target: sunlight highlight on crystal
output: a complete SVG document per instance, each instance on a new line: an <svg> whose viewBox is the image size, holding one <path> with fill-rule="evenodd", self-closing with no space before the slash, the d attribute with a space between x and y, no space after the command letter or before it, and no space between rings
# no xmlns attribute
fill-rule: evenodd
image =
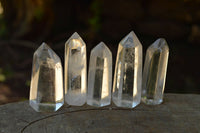
<svg viewBox="0 0 200 133"><path fill-rule="evenodd" d="M112 54L108 47L102 42L101 42L93 49L92 49L90 57L89 73L88 82L87 105L95 106L99 107L109 105L111 100L111 95L112 77Z"/></svg>
<svg viewBox="0 0 200 133"><path fill-rule="evenodd" d="M156 40L147 50L146 55L144 68L143 79L142 100L144 103L154 105L162 103L163 99L164 88L165 86L165 82L167 67L168 60L169 50L166 40L161 38L161 39Z"/></svg>
<svg viewBox="0 0 200 133"><path fill-rule="evenodd" d="M65 101L70 105L74 105L79 106L83 105L86 101L86 93L87 85L86 86L87 79L86 81L87 74L87 70L86 59L87 61L86 54L86 45L80 36L75 32L68 40L65 44Z"/></svg>
<svg viewBox="0 0 200 133"><path fill-rule="evenodd" d="M115 72L113 86L113 92L112 97L113 101L117 106L122 107L132 108L136 106L140 103L141 95L142 72L142 46L140 42L134 32L132 31L119 43L117 55L115 68Z"/></svg>
<svg viewBox="0 0 200 133"><path fill-rule="evenodd" d="M50 112L58 110L64 103L63 82L62 67L60 59L56 54L47 44L43 43L36 51L34 54L33 61L32 74L30 92L30 99L29 101L32 108L34 109L38 112Z"/></svg>

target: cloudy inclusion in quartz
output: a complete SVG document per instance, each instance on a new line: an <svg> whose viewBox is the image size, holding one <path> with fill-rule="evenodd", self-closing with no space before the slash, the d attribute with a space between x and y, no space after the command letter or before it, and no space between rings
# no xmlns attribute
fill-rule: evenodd
<svg viewBox="0 0 200 133"><path fill-rule="evenodd" d="M86 87L87 89L86 80L87 75L86 72L87 70L86 65L86 46L84 42L79 35L75 32L68 40L65 45L65 101L70 105L80 106L84 104L86 101Z"/></svg>
<svg viewBox="0 0 200 133"><path fill-rule="evenodd" d="M99 107L109 105L111 100L111 95L112 77L112 54L108 47L102 42L101 41L91 52L90 59L89 72L88 83L87 104Z"/></svg>
<svg viewBox="0 0 200 133"><path fill-rule="evenodd" d="M147 50L145 61L143 77L142 101L147 104L155 105L158 104L162 103L163 99L163 95L164 91L166 74L167 68L168 58L169 50L166 40L161 38L161 39L156 40Z"/></svg>
<svg viewBox="0 0 200 133"><path fill-rule="evenodd" d="M140 42L133 31L132 31L119 43L116 61L115 72L113 86L113 92L112 97L113 101L117 106L122 107L132 108L136 106L140 103L141 97L141 92L142 72L142 46Z"/></svg>
<svg viewBox="0 0 200 133"><path fill-rule="evenodd" d="M50 112L58 110L64 103L64 98L63 100L64 95L63 90L63 82L62 67L60 59L56 54L51 48L49 48L47 44L43 43L36 51L34 54L33 61L32 76L31 80L30 95L30 100L29 100L31 107L37 111L38 112Z"/></svg>

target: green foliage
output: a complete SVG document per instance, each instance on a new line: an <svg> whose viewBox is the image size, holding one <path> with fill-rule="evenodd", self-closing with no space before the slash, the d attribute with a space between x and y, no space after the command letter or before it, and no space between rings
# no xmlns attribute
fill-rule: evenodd
<svg viewBox="0 0 200 133"><path fill-rule="evenodd" d="M5 74L6 78L11 78L14 74L14 72L12 68L10 67L6 67L3 72Z"/></svg>
<svg viewBox="0 0 200 133"><path fill-rule="evenodd" d="M92 28L93 29L96 31L99 31L101 25L99 23L100 18L97 16L94 17L90 19L89 20L90 25Z"/></svg>
<svg viewBox="0 0 200 133"><path fill-rule="evenodd" d="M30 80L27 80L25 84L25 85L29 87L31 82Z"/></svg>
<svg viewBox="0 0 200 133"><path fill-rule="evenodd" d="M4 82L6 79L6 77L3 73L3 69L1 67L0 69L0 82Z"/></svg>
<svg viewBox="0 0 200 133"><path fill-rule="evenodd" d="M18 101L27 101L28 99L24 97L23 97Z"/></svg>
<svg viewBox="0 0 200 133"><path fill-rule="evenodd" d="M7 32L7 29L5 21L2 15L0 15L0 37L2 37L6 36Z"/></svg>
<svg viewBox="0 0 200 133"><path fill-rule="evenodd" d="M41 20L43 18L44 14L44 10L40 7L36 7L34 13L34 15L37 20Z"/></svg>
<svg viewBox="0 0 200 133"><path fill-rule="evenodd" d="M2 68L0 68L0 82L4 82L8 79L12 77L14 75L14 71L9 67L4 68L6 69Z"/></svg>
<svg viewBox="0 0 200 133"><path fill-rule="evenodd" d="M93 14L93 15L88 21L90 25L91 29L97 32L100 30L101 26L101 21L100 23L101 19L101 12L102 14L101 8L102 10L101 5L102 5L100 1L98 0L94 0L91 5L91 7L90 7Z"/></svg>

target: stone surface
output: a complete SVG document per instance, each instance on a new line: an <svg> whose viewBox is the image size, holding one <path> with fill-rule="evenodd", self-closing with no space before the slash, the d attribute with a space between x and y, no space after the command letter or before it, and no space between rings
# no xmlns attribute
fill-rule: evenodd
<svg viewBox="0 0 200 133"><path fill-rule="evenodd" d="M89 105L95 106L99 107L109 105L111 101L111 95L112 77L112 54L108 47L102 42L101 42L93 49L92 50L90 55L90 59L88 83L87 103Z"/></svg>
<svg viewBox="0 0 200 133"><path fill-rule="evenodd" d="M56 112L52 113L37 113L29 106L28 101L21 102L8 104L0 106L0 133L46 133L44 132L52 133L66 133L64 132L75 133L79 132L82 133L122 133L134 133L132 132L141 133L150 133L148 132L157 133L196 133L200 132L200 95L190 94L165 94L165 100L162 105L154 106L149 106L142 104L133 109L125 109L116 107L112 105L101 108L97 108L89 106L83 106L79 107L71 106L64 106Z"/></svg>
<svg viewBox="0 0 200 133"><path fill-rule="evenodd" d="M55 111L59 109L63 104L64 103L63 82L63 78L62 67L60 59L56 54L47 44L43 43L36 51L34 54L33 61L32 74L30 92L30 97L29 101L32 108L39 112L48 111Z"/></svg>
<svg viewBox="0 0 200 133"><path fill-rule="evenodd" d="M75 32L68 40L65 44L65 100L69 105L73 105L80 106L86 103L86 96L87 86L86 81L87 83L87 68L86 59L87 61L86 54L86 45L80 36Z"/></svg>
<svg viewBox="0 0 200 133"><path fill-rule="evenodd" d="M117 106L121 107L125 107L132 108L136 106L140 103L141 96L141 92L142 72L142 46L140 42L134 32L132 31L119 43L117 55L115 68L115 72L113 86L113 92L112 97L113 101Z"/></svg>
<svg viewBox="0 0 200 133"><path fill-rule="evenodd" d="M166 75L167 67L168 60L169 50L167 43L164 38L163 40L161 37L161 39L157 39L147 50L146 55L144 67L143 77L142 96L142 101L147 104L152 104L152 105L156 104L160 104L163 100L163 96L165 84Z"/></svg>

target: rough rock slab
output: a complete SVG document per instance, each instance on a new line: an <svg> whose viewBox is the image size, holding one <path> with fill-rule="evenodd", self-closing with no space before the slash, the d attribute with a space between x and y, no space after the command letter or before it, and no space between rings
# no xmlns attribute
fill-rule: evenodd
<svg viewBox="0 0 200 133"><path fill-rule="evenodd" d="M0 133L67 133L134 133L200 133L200 95L188 94L165 94L164 103L160 105L154 106L149 106L142 104L133 109L119 108L113 105L101 108L97 108L86 105L80 107L68 106L66 105L58 111L54 113L37 113L29 106L28 101L8 104L0 106Z"/></svg>

